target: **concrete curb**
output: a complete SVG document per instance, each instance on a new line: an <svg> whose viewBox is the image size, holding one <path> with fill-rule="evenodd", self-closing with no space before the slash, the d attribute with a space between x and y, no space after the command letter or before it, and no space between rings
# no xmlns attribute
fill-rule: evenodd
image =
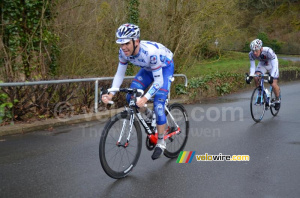
<svg viewBox="0 0 300 198"><path fill-rule="evenodd" d="M54 127L75 124L84 122L95 121L97 120L102 121L107 118L111 117L116 114L124 110L124 108L120 108L118 109L114 109L101 112L97 113L83 114L79 115L75 115L70 118L56 118L39 121L36 121L32 123L24 124L17 124L4 126L0 127L0 137L3 136L9 135L22 134L40 130L46 130L46 129L50 130Z"/></svg>

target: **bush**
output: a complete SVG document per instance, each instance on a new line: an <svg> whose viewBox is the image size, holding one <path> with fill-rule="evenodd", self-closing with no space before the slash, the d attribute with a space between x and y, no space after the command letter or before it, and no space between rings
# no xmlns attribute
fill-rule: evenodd
<svg viewBox="0 0 300 198"><path fill-rule="evenodd" d="M282 43L281 43L276 40L270 40L267 34L263 32L260 32L257 37L258 39L262 40L263 44L263 46L266 46L272 48L274 52L279 52L280 48L281 50Z"/></svg>
<svg viewBox="0 0 300 198"><path fill-rule="evenodd" d="M261 33L258 33L257 38L261 40L262 40L263 44L263 46L269 47L273 49L273 51L277 53L279 52L281 48L283 43L276 40L275 39L271 40L269 38L267 34L263 32L259 32ZM250 42L246 41L244 46L243 51L249 51L250 49Z"/></svg>
<svg viewBox="0 0 300 198"><path fill-rule="evenodd" d="M230 93L244 87L245 86L244 79L244 75L242 74L231 73L227 72L219 73L217 71L217 73L194 78L190 78L188 86L186 89L183 84L176 85L176 94L179 95L184 94L188 95L190 101L188 102L192 102L193 100L197 100L204 97L210 97L219 96Z"/></svg>
<svg viewBox="0 0 300 198"><path fill-rule="evenodd" d="M5 122L5 120L13 118L12 117L11 109L13 106L13 105L10 101L9 103L9 98L7 94L3 93L0 93L0 125L4 119Z"/></svg>

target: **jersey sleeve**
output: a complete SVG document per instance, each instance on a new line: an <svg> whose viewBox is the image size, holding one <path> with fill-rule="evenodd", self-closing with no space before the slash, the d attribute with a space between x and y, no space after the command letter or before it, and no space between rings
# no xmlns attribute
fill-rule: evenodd
<svg viewBox="0 0 300 198"><path fill-rule="evenodd" d="M276 58L272 60L271 61L272 69L270 73L271 76L274 77L276 72L278 72L278 59Z"/></svg>
<svg viewBox="0 0 300 198"><path fill-rule="evenodd" d="M267 58L271 60L272 62L272 60L277 59L277 57L274 51L270 48L269 48L267 52Z"/></svg>
<svg viewBox="0 0 300 198"><path fill-rule="evenodd" d="M118 68L113 80L112 87L113 88L120 88L121 85L124 79L126 70L127 68L127 64L125 65L120 62L119 63ZM112 94L115 94L115 92L112 92Z"/></svg>
<svg viewBox="0 0 300 198"><path fill-rule="evenodd" d="M253 51L249 52L249 60L251 61L255 61L255 58L253 52L251 52Z"/></svg>
<svg viewBox="0 0 300 198"><path fill-rule="evenodd" d="M272 69L270 73L270 75L274 77L276 72L278 71L278 60L277 56L274 51L270 48L269 48L267 52L267 58L270 59L271 65L272 65Z"/></svg>
<svg viewBox="0 0 300 198"><path fill-rule="evenodd" d="M255 71L255 58L253 52L251 52L253 51L249 52L250 67L250 76L253 75L254 75Z"/></svg>
<svg viewBox="0 0 300 198"><path fill-rule="evenodd" d="M114 77L113 83L112 84L112 88L119 88L121 85L124 79L126 70L128 65L128 64L127 60L122 57L122 52L120 48L119 55L119 62L117 71ZM112 94L115 94L115 92L112 92Z"/></svg>
<svg viewBox="0 0 300 198"><path fill-rule="evenodd" d="M121 49L120 47L119 52L119 62L124 65L127 65L128 63L128 61L124 58L125 56L122 50Z"/></svg>
<svg viewBox="0 0 300 198"><path fill-rule="evenodd" d="M254 75L255 71L255 60L250 60L250 76Z"/></svg>

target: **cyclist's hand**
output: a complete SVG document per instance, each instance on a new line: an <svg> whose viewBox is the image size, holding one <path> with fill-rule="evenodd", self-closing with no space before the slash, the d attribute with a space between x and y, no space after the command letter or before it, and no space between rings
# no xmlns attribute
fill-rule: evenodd
<svg viewBox="0 0 300 198"><path fill-rule="evenodd" d="M250 84L250 83L253 78L252 76L247 76L246 79L246 83L249 84Z"/></svg>
<svg viewBox="0 0 300 198"><path fill-rule="evenodd" d="M271 76L269 76L268 79L269 84L273 84L273 77Z"/></svg>
<svg viewBox="0 0 300 198"><path fill-rule="evenodd" d="M136 105L139 107L144 107L148 100L146 97L141 97L143 98L138 98L136 102Z"/></svg>
<svg viewBox="0 0 300 198"><path fill-rule="evenodd" d="M103 94L101 100L102 98L103 103L108 104L112 99L113 95L111 94Z"/></svg>

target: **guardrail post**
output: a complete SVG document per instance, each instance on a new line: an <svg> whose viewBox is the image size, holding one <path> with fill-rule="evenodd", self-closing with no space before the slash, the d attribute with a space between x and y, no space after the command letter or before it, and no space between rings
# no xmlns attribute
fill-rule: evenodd
<svg viewBox="0 0 300 198"><path fill-rule="evenodd" d="M98 111L98 80L96 80L95 83L95 102L94 109L95 107L94 112L97 113Z"/></svg>

